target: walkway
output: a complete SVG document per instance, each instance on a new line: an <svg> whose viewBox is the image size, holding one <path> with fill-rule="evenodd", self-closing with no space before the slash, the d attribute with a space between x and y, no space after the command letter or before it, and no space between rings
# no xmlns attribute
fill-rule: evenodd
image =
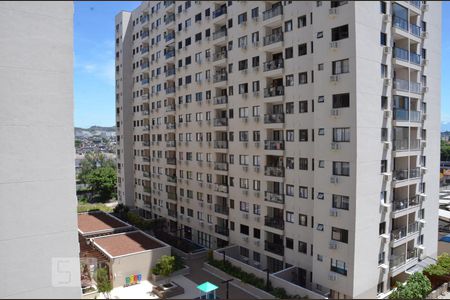
<svg viewBox="0 0 450 300"><path fill-rule="evenodd" d="M214 284L220 288L216 292L216 296L221 299L226 299L226 284L222 283L223 280L230 279L226 278L222 279L217 277L206 271L202 268L203 264L206 260L206 257L202 258L187 260L186 263L190 268L190 273L184 277L186 277L194 282L198 284L208 281ZM241 289L236 287L230 283L229 286L229 299L256 299L254 296Z"/></svg>

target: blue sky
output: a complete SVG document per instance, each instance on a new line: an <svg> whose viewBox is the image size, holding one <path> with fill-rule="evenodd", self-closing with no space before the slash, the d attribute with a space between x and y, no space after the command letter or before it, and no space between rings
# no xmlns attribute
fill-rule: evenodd
<svg viewBox="0 0 450 300"><path fill-rule="evenodd" d="M74 42L75 54L74 67L75 127L88 127L92 125L107 126L113 126L115 122L114 77L114 17L121 10L131 11L138 6L141 2L81 2L75 1L74 30ZM450 131L450 2L446 0L443 4L442 43L442 72L441 115L443 127Z"/></svg>

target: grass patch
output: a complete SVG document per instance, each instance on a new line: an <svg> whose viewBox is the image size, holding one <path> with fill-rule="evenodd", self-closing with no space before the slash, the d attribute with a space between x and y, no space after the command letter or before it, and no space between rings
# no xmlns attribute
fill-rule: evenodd
<svg viewBox="0 0 450 300"><path fill-rule="evenodd" d="M77 212L79 213L93 211L99 210L105 212L112 212L112 208L105 205L105 204L100 203L96 203L90 204L92 203L79 203L77 208Z"/></svg>

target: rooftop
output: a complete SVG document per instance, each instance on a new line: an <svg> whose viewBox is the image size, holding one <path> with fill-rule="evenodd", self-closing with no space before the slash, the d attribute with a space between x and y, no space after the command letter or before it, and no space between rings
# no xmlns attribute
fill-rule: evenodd
<svg viewBox="0 0 450 300"><path fill-rule="evenodd" d="M144 233L140 231L132 231L134 232L129 232L99 237L92 240L94 244L111 257L115 257L125 255L141 252L158 248L164 247L166 246L155 239Z"/></svg>
<svg viewBox="0 0 450 300"><path fill-rule="evenodd" d="M98 233L112 232L116 229L130 227L130 225L109 214L102 212L90 212L86 213L82 213L78 214L78 226L79 232L83 235L88 235Z"/></svg>

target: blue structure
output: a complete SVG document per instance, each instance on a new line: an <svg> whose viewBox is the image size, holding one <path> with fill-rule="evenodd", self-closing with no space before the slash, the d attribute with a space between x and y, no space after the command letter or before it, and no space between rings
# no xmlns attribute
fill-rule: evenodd
<svg viewBox="0 0 450 300"><path fill-rule="evenodd" d="M197 286L197 289L201 291L200 299L217 299L216 296L216 291L218 288L217 286L209 282L205 282L200 285Z"/></svg>

